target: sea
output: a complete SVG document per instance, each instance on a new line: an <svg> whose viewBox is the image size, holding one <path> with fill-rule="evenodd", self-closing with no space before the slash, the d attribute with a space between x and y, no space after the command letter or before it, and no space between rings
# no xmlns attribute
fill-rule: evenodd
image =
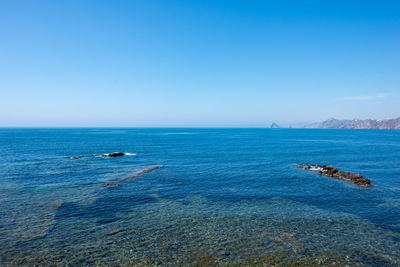
<svg viewBox="0 0 400 267"><path fill-rule="evenodd" d="M7 266L400 266L400 130L283 129L226 129L202 128L180 129L155 128L0 128L0 266ZM296 164L334 165L341 170L360 174L372 180L372 187L366 188L297 168ZM101 155L115 152L129 153L119 157L102 157Z"/></svg>

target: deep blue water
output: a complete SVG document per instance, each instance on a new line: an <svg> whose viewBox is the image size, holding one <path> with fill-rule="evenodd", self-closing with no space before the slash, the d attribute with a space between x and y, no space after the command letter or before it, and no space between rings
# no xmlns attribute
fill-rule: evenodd
<svg viewBox="0 0 400 267"><path fill-rule="evenodd" d="M381 130L250 129L0 129L0 266L40 265L163 265L281 265L394 266L400 266L400 131ZM297 163L329 164L371 178L374 188L360 188L350 183L336 180L296 168ZM117 151L137 154L118 158L84 157L89 155L107 153ZM154 165L163 167L132 179L122 179ZM114 187L103 187L103 183L120 184ZM70 156L84 156L73 161Z"/></svg>

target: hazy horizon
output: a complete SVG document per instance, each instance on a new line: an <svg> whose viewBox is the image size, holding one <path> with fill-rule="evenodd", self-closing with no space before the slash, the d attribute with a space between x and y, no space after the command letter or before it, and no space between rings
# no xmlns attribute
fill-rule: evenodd
<svg viewBox="0 0 400 267"><path fill-rule="evenodd" d="M1 1L0 6L0 69L0 127L201 127L240 127L268 127L273 121L282 126L299 126L332 118L341 119L380 119L400 117L400 34L400 2L396 1L190 1L151 1Z"/></svg>

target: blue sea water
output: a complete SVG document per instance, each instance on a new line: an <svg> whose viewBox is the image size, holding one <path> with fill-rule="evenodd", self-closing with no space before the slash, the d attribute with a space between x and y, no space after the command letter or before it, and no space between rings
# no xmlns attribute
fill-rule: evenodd
<svg viewBox="0 0 400 267"><path fill-rule="evenodd" d="M380 130L257 129L0 129L0 266L70 266L75 265L82 266L214 266L218 265L303 266L317 265L334 266L400 266L400 131ZM361 188L351 183L330 178L296 168L297 163L328 164L370 178L373 183L373 188ZM116 158L86 157L116 151L136 153ZM134 177L135 173L154 166L163 166L157 170ZM116 186L104 187L105 182ZM73 160L70 156L83 156Z"/></svg>

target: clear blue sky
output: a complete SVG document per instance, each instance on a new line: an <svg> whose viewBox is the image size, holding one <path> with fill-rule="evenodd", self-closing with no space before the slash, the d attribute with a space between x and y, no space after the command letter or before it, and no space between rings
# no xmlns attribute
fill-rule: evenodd
<svg viewBox="0 0 400 267"><path fill-rule="evenodd" d="M184 0L80 1L1 0L0 8L0 126L51 126L208 127L262 127L274 121L283 124L319 121L329 118L383 118L400 116L400 1L350 1L319 1Z"/></svg>

